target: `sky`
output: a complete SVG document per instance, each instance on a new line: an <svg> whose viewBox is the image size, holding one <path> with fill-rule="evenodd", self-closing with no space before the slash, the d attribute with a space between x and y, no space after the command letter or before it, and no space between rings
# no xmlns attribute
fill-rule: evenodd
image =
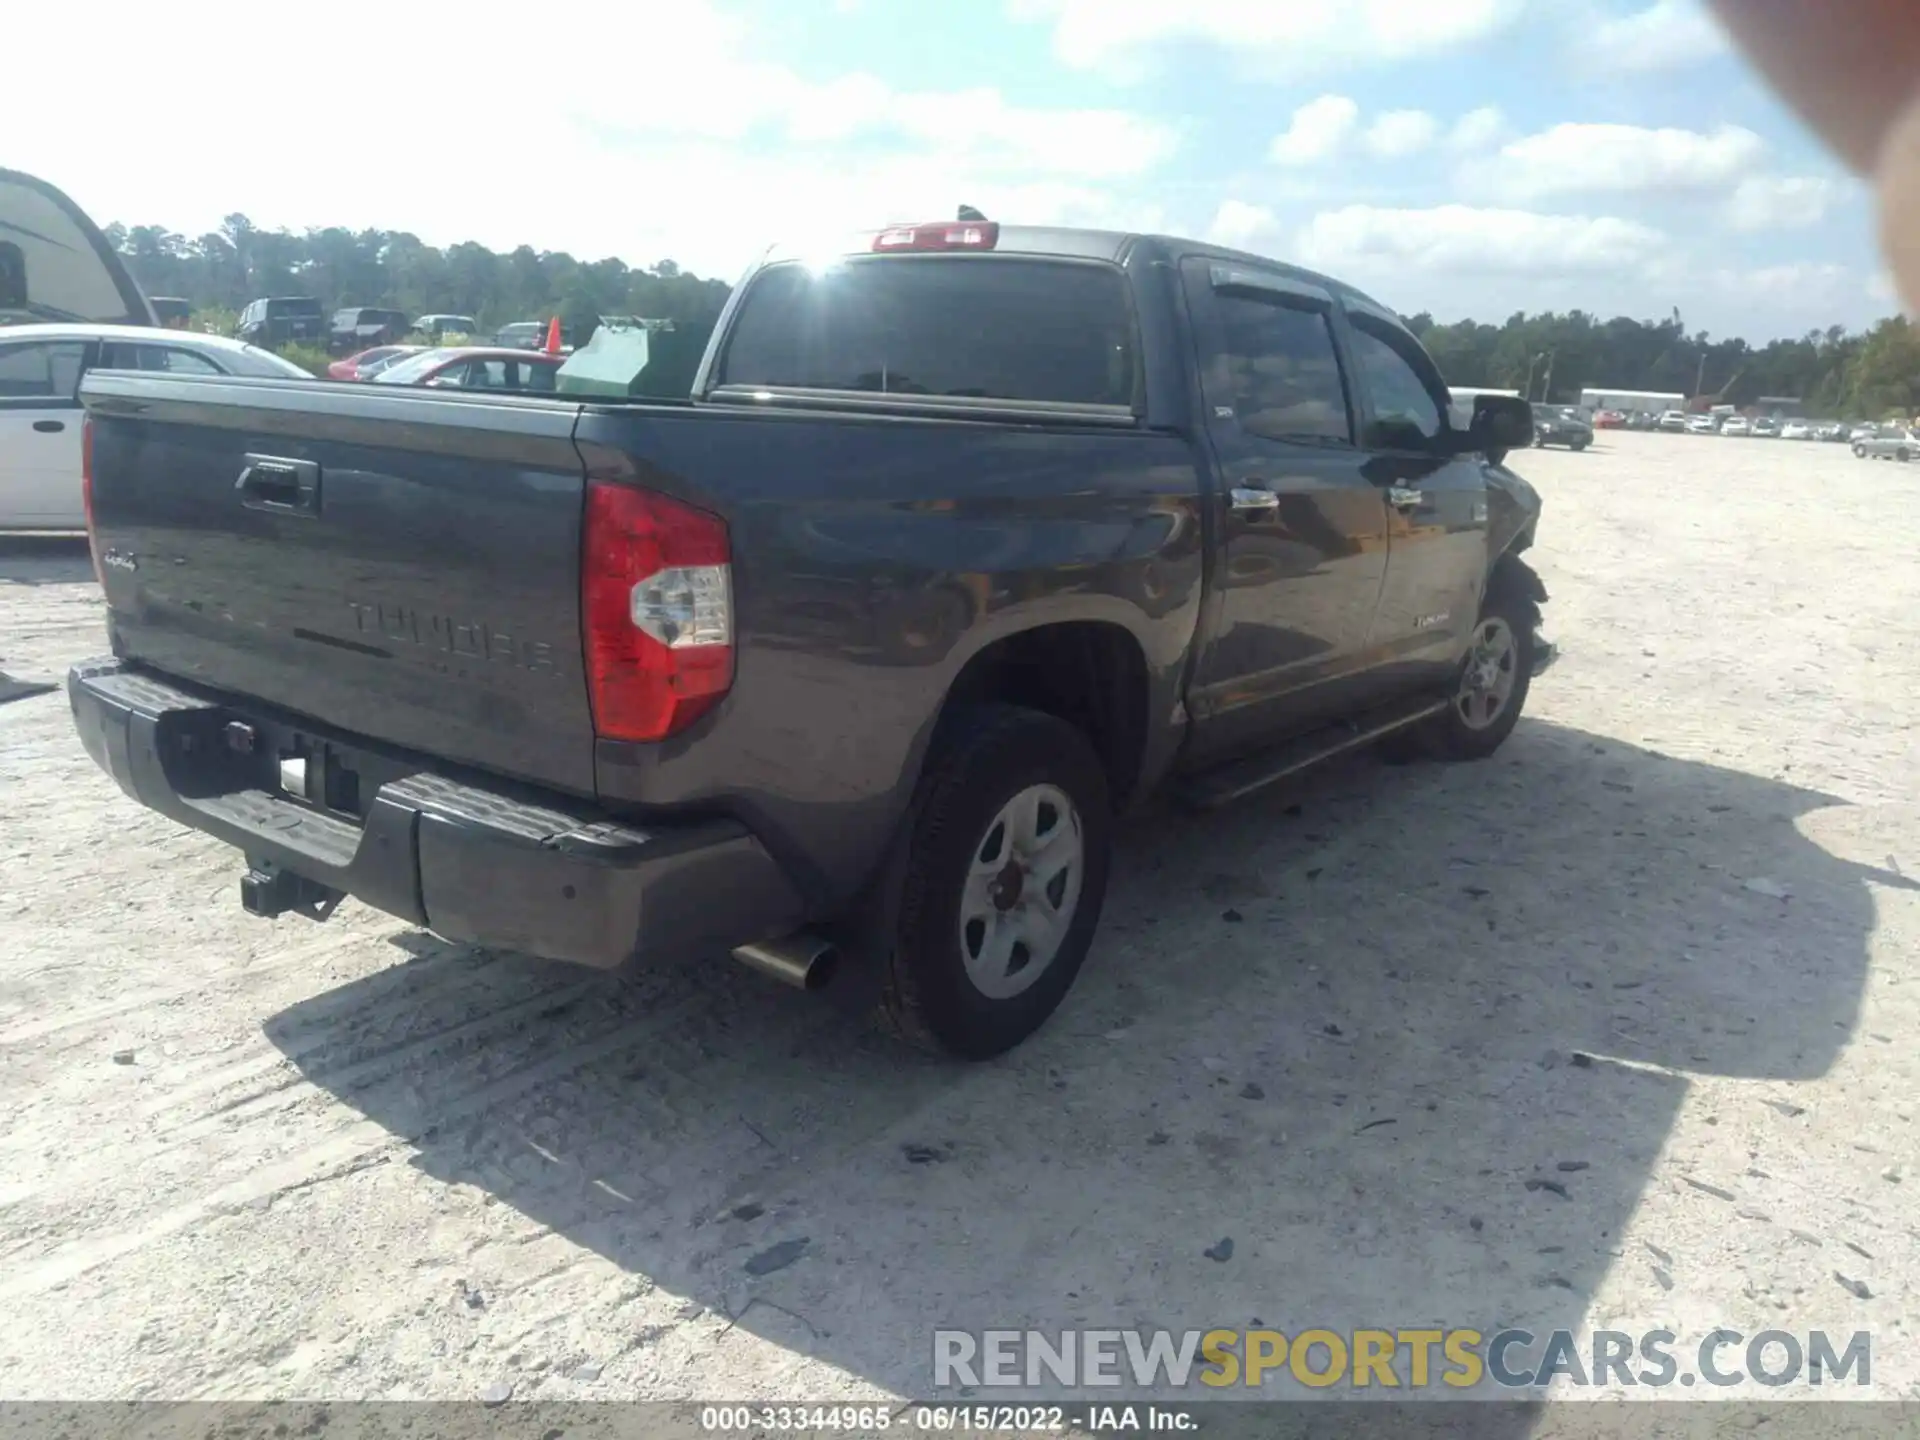
<svg viewBox="0 0 1920 1440"><path fill-rule="evenodd" d="M735 278L767 244L952 214L964 202L1001 221L1155 230L1217 241L1335 274L1402 312L1500 322L1516 310L1571 309L1663 319L1677 308L1688 327L1760 341L1838 323L1857 328L1897 308L1873 246L1869 196L1772 97L1693 0L980 0L946 6L908 0L572 0L551 10L341 2L324 11L210 0L184 7L99 0L85 11L93 49L66 8L35 4L8 19L10 50L85 58L85 67L25 66L0 86L0 162L52 180L102 224L157 224L195 237L237 210L262 227L410 230L432 244L521 245Z"/></svg>

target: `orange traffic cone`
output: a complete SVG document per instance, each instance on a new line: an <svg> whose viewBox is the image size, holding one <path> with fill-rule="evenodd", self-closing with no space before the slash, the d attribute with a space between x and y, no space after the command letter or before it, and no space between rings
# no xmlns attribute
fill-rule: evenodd
<svg viewBox="0 0 1920 1440"><path fill-rule="evenodd" d="M556 315L550 319L545 345L545 354L556 355L560 353L562 346L562 339L560 318Z"/></svg>

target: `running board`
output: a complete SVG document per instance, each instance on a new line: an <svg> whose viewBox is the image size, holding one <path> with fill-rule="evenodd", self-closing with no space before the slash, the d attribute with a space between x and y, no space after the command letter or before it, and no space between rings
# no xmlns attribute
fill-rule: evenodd
<svg viewBox="0 0 1920 1440"><path fill-rule="evenodd" d="M1361 748L1446 710L1449 700L1424 696L1383 706L1244 758L1231 761L1180 780L1172 791L1180 801L1199 809L1214 809L1232 803L1342 753Z"/></svg>

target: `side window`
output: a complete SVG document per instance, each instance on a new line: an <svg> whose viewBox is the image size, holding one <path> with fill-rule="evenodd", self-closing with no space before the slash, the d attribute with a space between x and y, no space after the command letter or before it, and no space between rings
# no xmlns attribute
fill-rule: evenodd
<svg viewBox="0 0 1920 1440"><path fill-rule="evenodd" d="M522 388L537 393L553 393L556 389L557 366L534 363L522 363L520 367Z"/></svg>
<svg viewBox="0 0 1920 1440"><path fill-rule="evenodd" d="M1396 347L1357 316L1352 329L1356 362L1371 395L1379 435L1372 437L1377 443L1394 443L1394 431L1404 434L1409 427L1427 441L1435 440L1445 427L1441 406L1413 362Z"/></svg>
<svg viewBox="0 0 1920 1440"><path fill-rule="evenodd" d="M47 342L0 347L0 406L11 408L47 408L74 404L85 363L86 346L80 342Z"/></svg>
<svg viewBox="0 0 1920 1440"><path fill-rule="evenodd" d="M159 370L178 375L221 375L225 373L219 367L202 355L182 349L170 347L142 346L142 368Z"/></svg>
<svg viewBox="0 0 1920 1440"><path fill-rule="evenodd" d="M1352 444L1353 436L1348 402L1327 311L1307 303L1295 303L1283 298L1216 292L1222 352L1210 368L1207 401L1216 411L1230 405L1235 420L1246 432L1273 440Z"/></svg>

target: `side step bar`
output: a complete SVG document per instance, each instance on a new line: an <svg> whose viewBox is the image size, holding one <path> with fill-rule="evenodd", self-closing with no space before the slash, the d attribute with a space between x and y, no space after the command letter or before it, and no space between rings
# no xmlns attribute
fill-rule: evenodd
<svg viewBox="0 0 1920 1440"><path fill-rule="evenodd" d="M1444 711L1449 702L1445 697L1422 696L1378 708L1241 759L1187 777L1174 785L1173 796L1196 809L1215 809L1245 797L1344 752L1357 749Z"/></svg>

